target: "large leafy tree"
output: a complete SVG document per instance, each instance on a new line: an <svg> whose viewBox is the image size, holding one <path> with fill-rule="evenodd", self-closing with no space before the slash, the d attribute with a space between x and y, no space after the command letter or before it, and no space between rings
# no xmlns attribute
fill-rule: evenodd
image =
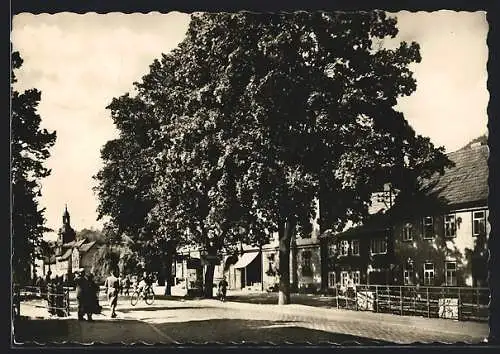
<svg viewBox="0 0 500 354"><path fill-rule="evenodd" d="M41 92L35 89L31 89L20 93L12 88L11 93L11 107L12 111L11 124L11 177L12 199L12 244L13 248L12 261L14 281L24 283L30 279L30 265L34 263L34 258L42 256L37 252L44 232L49 231L45 226L44 209L39 207L38 199L41 195L40 179L49 176L51 171L44 166L44 162L50 155L49 149L55 144L57 134L40 128L41 118L37 111L37 107L41 97ZM12 70L20 69L23 62L18 52L13 52L12 57ZM17 81L13 71L11 78L11 86Z"/></svg>
<svg viewBox="0 0 500 354"><path fill-rule="evenodd" d="M278 231L280 242L280 303L289 303L289 259L291 235L298 227L307 230L314 211L314 198L325 198L322 224L339 229L349 220L359 221L366 215L371 193L388 181L400 187L408 181L443 168L446 160L442 149L436 149L428 139L416 135L401 113L394 109L398 97L411 94L417 88L408 64L420 61L418 44L401 43L395 50L376 47L375 42L397 34L396 20L379 11L363 13L302 13L269 15L239 14L203 14L194 16L184 45L187 49L184 55L185 80L190 87L180 135L194 145L187 157L202 156L195 151L206 151L202 161L185 161L186 165L198 166L197 172L211 176L211 171L230 172L216 167L232 165L237 167L228 176L236 191L236 204L264 221L250 224L263 236L268 231ZM213 182L207 179L198 183L208 190Z"/></svg>

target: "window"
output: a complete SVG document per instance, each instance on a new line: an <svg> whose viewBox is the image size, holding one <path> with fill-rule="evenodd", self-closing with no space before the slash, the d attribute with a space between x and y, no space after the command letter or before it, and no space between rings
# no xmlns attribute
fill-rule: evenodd
<svg viewBox="0 0 500 354"><path fill-rule="evenodd" d="M344 287L349 287L353 285L359 285L361 280L360 273L360 271L342 271L341 274L341 285ZM329 280L330 282L330 278L329 276Z"/></svg>
<svg viewBox="0 0 500 354"><path fill-rule="evenodd" d="M347 240L344 240L340 241L340 255L343 256L347 256L349 251L349 241Z"/></svg>
<svg viewBox="0 0 500 354"><path fill-rule="evenodd" d="M331 288L335 287L336 283L335 274L335 272L329 272L328 275L328 287Z"/></svg>
<svg viewBox="0 0 500 354"><path fill-rule="evenodd" d="M410 263L406 264L403 270L403 275L404 285L409 285L413 284L414 271L413 267L413 263Z"/></svg>
<svg viewBox="0 0 500 354"><path fill-rule="evenodd" d="M349 273L346 271L342 271L341 274L341 286L346 287L349 285Z"/></svg>
<svg viewBox="0 0 500 354"><path fill-rule="evenodd" d="M359 285L360 283L360 271L353 271L352 274L352 283L355 285Z"/></svg>
<svg viewBox="0 0 500 354"><path fill-rule="evenodd" d="M352 255L360 256L359 255L359 241L357 240L352 240L351 243L351 249Z"/></svg>
<svg viewBox="0 0 500 354"><path fill-rule="evenodd" d="M371 253L374 254L385 254L387 251L387 243L385 239L372 239L371 242Z"/></svg>
<svg viewBox="0 0 500 354"><path fill-rule="evenodd" d="M485 233L486 229L486 216L484 211L476 211L478 212L473 212L473 236L478 236Z"/></svg>
<svg viewBox="0 0 500 354"><path fill-rule="evenodd" d="M312 276L311 257L311 252L309 251L303 251L302 254L302 258L303 262L302 267L302 275L305 276Z"/></svg>
<svg viewBox="0 0 500 354"><path fill-rule="evenodd" d="M430 239L434 238L433 222L433 218L431 217L424 217L423 222L424 239Z"/></svg>
<svg viewBox="0 0 500 354"><path fill-rule="evenodd" d="M413 240L412 233L412 226L410 223L406 223L408 224L405 224L402 230L402 240L405 241L409 241Z"/></svg>
<svg viewBox="0 0 500 354"><path fill-rule="evenodd" d="M428 286L434 285L434 267L433 263L425 263L424 266L424 285L430 285Z"/></svg>
<svg viewBox="0 0 500 354"><path fill-rule="evenodd" d="M336 254L337 250L336 244L334 243L330 243L328 247L328 250L329 256L334 256Z"/></svg>
<svg viewBox="0 0 500 354"><path fill-rule="evenodd" d="M444 225L445 237L455 237L456 235L456 225L455 218L456 220L455 214L448 214L450 215L445 215L444 220Z"/></svg>
<svg viewBox="0 0 500 354"><path fill-rule="evenodd" d="M456 286L457 284L457 277L456 273L457 267L456 262L450 262L445 262L445 277L446 285L449 286Z"/></svg>

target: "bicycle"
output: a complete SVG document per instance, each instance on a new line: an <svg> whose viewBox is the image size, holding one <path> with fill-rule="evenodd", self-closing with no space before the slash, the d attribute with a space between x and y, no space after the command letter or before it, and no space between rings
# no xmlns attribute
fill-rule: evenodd
<svg viewBox="0 0 500 354"><path fill-rule="evenodd" d="M144 299L145 303L148 305L152 305L154 301L154 292L151 286L147 286L141 291L136 289L132 295L131 298L131 305L134 306L137 304L140 298Z"/></svg>

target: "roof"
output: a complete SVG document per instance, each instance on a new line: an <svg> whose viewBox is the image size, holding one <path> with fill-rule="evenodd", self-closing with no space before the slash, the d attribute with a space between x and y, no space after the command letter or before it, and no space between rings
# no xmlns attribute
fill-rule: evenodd
<svg viewBox="0 0 500 354"><path fill-rule="evenodd" d="M67 259L71 256L72 252L72 249L69 249L65 251L63 255L59 257L59 260L62 261Z"/></svg>
<svg viewBox="0 0 500 354"><path fill-rule="evenodd" d="M80 248L86 241L86 239L84 239L76 241L74 246L78 248Z"/></svg>
<svg viewBox="0 0 500 354"><path fill-rule="evenodd" d="M430 197L422 207L427 208L432 200L439 200L441 207L455 207L467 205L471 206L486 203L488 196L488 159L489 153L488 146L484 145L476 146L466 146L459 150L447 154L448 158L454 163L454 167L446 168L443 175L436 174L429 179L423 181L421 189L426 197ZM363 233L371 233L382 232L390 228L394 220L393 218L402 215L398 212L406 205L397 205L385 212L380 212L369 216L362 225L353 227L338 233L328 230L323 233L321 237L348 236ZM410 204L410 208L415 209L415 203Z"/></svg>
<svg viewBox="0 0 500 354"><path fill-rule="evenodd" d="M436 175L423 183L424 188L429 188L426 193L444 201L449 206L464 204L481 203L486 201L488 197L488 159L489 153L488 146L484 145L476 146L466 147L446 155L456 166L445 169L444 175Z"/></svg>
<svg viewBox="0 0 500 354"><path fill-rule="evenodd" d="M86 243L84 244L79 247L79 251L82 252L86 252L96 244L96 241L92 241L88 243Z"/></svg>

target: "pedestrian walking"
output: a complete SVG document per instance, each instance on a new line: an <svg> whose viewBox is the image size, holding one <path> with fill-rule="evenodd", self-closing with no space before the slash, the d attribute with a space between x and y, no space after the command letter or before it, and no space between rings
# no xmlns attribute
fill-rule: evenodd
<svg viewBox="0 0 500 354"><path fill-rule="evenodd" d="M224 275L223 278L219 283L219 297L221 301L225 301L227 289L228 284Z"/></svg>
<svg viewBox="0 0 500 354"><path fill-rule="evenodd" d="M116 313L116 309L120 287L119 280L117 276L117 272L118 271L114 270L110 273L112 274L106 278L105 284L106 290L108 297L109 305L111 309L111 317L114 318L117 316Z"/></svg>
<svg viewBox="0 0 500 354"><path fill-rule="evenodd" d="M89 289L88 283L83 269L79 269L75 276L76 294L78 306L78 320L84 320L84 316L87 312L88 297Z"/></svg>
<svg viewBox="0 0 500 354"><path fill-rule="evenodd" d="M49 279L47 286L47 303L48 311L50 315L55 315L55 298L54 296L55 292L55 288L54 279L50 278Z"/></svg>
<svg viewBox="0 0 500 354"><path fill-rule="evenodd" d="M124 290L124 294L125 296L129 296L129 293L131 285L131 281L129 276L128 274L125 278L123 286Z"/></svg>
<svg viewBox="0 0 500 354"><path fill-rule="evenodd" d="M58 317L63 317L65 316L64 305L64 292L63 279L61 276L57 276L55 282L55 313Z"/></svg>
<svg viewBox="0 0 500 354"><path fill-rule="evenodd" d="M101 314L101 307L99 304L99 297L98 299L100 289L94 280L93 274L89 273L87 277L88 294L86 308L86 312L88 320L92 322L92 314Z"/></svg>

